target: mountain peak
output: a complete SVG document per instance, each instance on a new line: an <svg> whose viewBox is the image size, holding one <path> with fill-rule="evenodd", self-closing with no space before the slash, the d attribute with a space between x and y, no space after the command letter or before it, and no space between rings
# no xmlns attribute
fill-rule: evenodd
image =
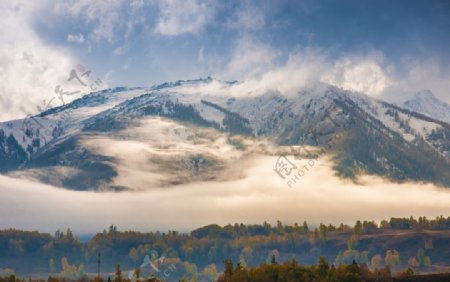
<svg viewBox="0 0 450 282"><path fill-rule="evenodd" d="M419 91L414 95L415 99L426 100L440 101L436 97L431 90L425 89L420 91Z"/></svg>
<svg viewBox="0 0 450 282"><path fill-rule="evenodd" d="M408 100L404 102L403 106L417 112L419 112L442 121L450 122L450 105L445 102L440 100L429 90L421 90L415 94L413 99Z"/></svg>

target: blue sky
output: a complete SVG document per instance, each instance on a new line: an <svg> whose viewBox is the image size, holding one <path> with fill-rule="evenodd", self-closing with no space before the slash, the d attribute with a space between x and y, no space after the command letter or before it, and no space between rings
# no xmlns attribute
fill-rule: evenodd
<svg viewBox="0 0 450 282"><path fill-rule="evenodd" d="M91 79L101 78L109 86L144 86L169 81L210 76L228 80L266 79L274 70L282 77L283 71L312 70L312 73L303 71L298 75L306 75L337 86L389 99L427 88L432 90L439 98L450 102L448 91L450 84L449 68L450 58L450 1L401 0L387 1L349 0L306 1L283 0L273 1L134 0L89 1L85 0L65 1L40 0L33 4L28 1L1 1L0 26L4 34L0 40L0 111L0 120L17 117L33 110L41 100L50 98L56 85L63 83L74 66L81 64L92 71Z"/></svg>

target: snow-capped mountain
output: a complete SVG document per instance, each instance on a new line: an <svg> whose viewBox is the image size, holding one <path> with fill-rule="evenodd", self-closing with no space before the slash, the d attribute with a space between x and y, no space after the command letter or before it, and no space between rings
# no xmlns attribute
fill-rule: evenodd
<svg viewBox="0 0 450 282"><path fill-rule="evenodd" d="M12 176L33 178L45 182L77 190L95 189L108 190L143 189L154 186L174 185L187 182L227 179L239 176L239 172L233 170L233 164L253 153L274 155L283 153L284 148L314 148L300 157L312 158L324 151L333 156L336 172L344 177L354 177L363 173L376 174L398 181L410 180L431 182L450 187L450 124L361 94L345 91L326 85L318 85L299 91L296 95L288 96L269 90L250 92L239 82L224 82L208 78L204 79L167 83L152 87L128 88L123 87L92 93L61 107L50 109L36 116L0 124L0 171ZM143 180L136 170L144 170L153 176Z"/></svg>
<svg viewBox="0 0 450 282"><path fill-rule="evenodd" d="M431 91L427 90L423 90L416 93L413 98L406 101L403 104L404 107L420 113L422 113L439 120L445 121L450 123L450 105L436 98Z"/></svg>

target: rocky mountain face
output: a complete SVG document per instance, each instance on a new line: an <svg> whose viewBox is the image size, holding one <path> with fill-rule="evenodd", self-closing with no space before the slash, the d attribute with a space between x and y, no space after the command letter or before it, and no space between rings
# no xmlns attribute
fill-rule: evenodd
<svg viewBox="0 0 450 282"><path fill-rule="evenodd" d="M166 185L175 185L192 181L204 181L221 179L235 161L256 149L248 144L256 144L260 141L271 142L275 148L297 148L295 153L302 158L316 158L323 154L333 155L336 172L343 177L353 178L364 173L379 175L395 181L422 181L450 187L450 124L424 114L425 105L420 108L420 113L410 106L403 108L359 94L345 91L326 85L319 85L303 90L292 96L284 96L276 92L268 91L257 94L235 92L238 82L225 82L208 79L167 83L153 87L131 88L123 87L92 93L61 107L51 109L36 116L0 124L0 172L17 177L29 177L48 183L76 190L112 190L119 191L131 188L126 185L116 185L113 180L124 171L119 164L144 157L137 155L106 154L104 148L118 140L132 146L138 141L151 147L149 157L141 163L155 174L155 179ZM169 173L170 177L166 179L157 176ZM109 140L100 147L98 140ZM262 148L258 153L269 153ZM227 153L220 152L225 148Z"/></svg>

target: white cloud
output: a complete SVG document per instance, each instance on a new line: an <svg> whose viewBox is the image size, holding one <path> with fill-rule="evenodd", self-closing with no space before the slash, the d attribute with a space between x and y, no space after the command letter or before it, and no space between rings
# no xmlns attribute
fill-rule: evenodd
<svg viewBox="0 0 450 282"><path fill-rule="evenodd" d="M76 65L70 55L63 48L55 48L45 44L33 30L31 24L32 19L45 8L46 2L12 1L0 1L0 29L2 33L0 40L0 120L8 120L23 117L30 113L34 115L37 111L37 105L43 106L43 100L48 101L55 96L55 87L59 84L64 85L72 68Z"/></svg>
<svg viewBox="0 0 450 282"><path fill-rule="evenodd" d="M275 59L281 54L270 46L257 41L249 37L241 37L235 44L231 59L227 66L226 72L224 75L229 78L241 80L245 78L257 76L270 69L274 66Z"/></svg>
<svg viewBox="0 0 450 282"><path fill-rule="evenodd" d="M373 96L378 96L382 94L385 89L389 86L391 82L388 75L377 60L369 56L362 57L346 57L335 62L332 68L322 76L322 81L339 87L343 89L364 93Z"/></svg>
<svg viewBox="0 0 450 282"><path fill-rule="evenodd" d="M293 95L305 87L311 86L318 82L321 73L326 65L325 57L320 51L313 49L307 49L298 51L290 55L287 61L281 66L272 68L263 74L260 79L252 79L255 81L264 89L279 92L285 95Z"/></svg>
<svg viewBox="0 0 450 282"><path fill-rule="evenodd" d="M142 1L134 1L130 2L122 0L113 0L109 1L105 0L94 1L84 0L79 0L75 1L63 1L56 3L54 10L57 14L80 18L85 20L85 22L91 25L91 30L87 36L89 40L96 42L104 40L110 42L115 42L120 36L129 37L137 26L142 26L145 30L150 21L148 16L144 14L145 7L157 2L159 9L159 14L153 31L158 34L165 36L176 36L181 34L190 33L196 34L202 30L213 19L215 12L215 8L212 1L192 0L186 0L182 1L178 0Z"/></svg>
<svg viewBox="0 0 450 282"><path fill-rule="evenodd" d="M203 63L204 61L204 47L202 46L199 50L197 60L199 63Z"/></svg>
<svg viewBox="0 0 450 282"><path fill-rule="evenodd" d="M305 88L305 87L314 86L320 81L321 76L330 66L326 54L317 49L309 48L299 49L289 55L285 62L280 62L281 53L268 45L259 42L246 37L240 39L236 45L230 61L224 70L219 70L213 76L225 80L237 80L241 82L230 87L230 93L222 93L220 85L211 84L206 88L217 87L213 92L236 96L249 95L258 95L273 91L285 95L292 95ZM211 92L211 89L204 90Z"/></svg>
<svg viewBox="0 0 450 282"><path fill-rule="evenodd" d="M262 29L265 25L265 14L262 8L256 6L252 4L248 1L245 1L242 8L238 8L236 14L226 22L226 26L231 29L235 29L241 31L246 31L257 30Z"/></svg>
<svg viewBox="0 0 450 282"><path fill-rule="evenodd" d="M58 14L84 18L89 23L94 23L95 25L92 31L88 34L88 38L94 41L105 40L111 42L115 39L117 29L125 25L122 15L123 11L121 8L124 2L123 0L101 0L97 1L81 0L76 1L65 1L57 2L54 7L54 11Z"/></svg>
<svg viewBox="0 0 450 282"><path fill-rule="evenodd" d="M84 36L81 34L76 35L68 34L67 39L68 42L78 43L82 44L85 40Z"/></svg>
<svg viewBox="0 0 450 282"><path fill-rule="evenodd" d="M424 89L429 89L440 99L450 104L450 74L448 71L444 71L440 66L440 62L434 59L404 59L400 67L406 70L406 72L400 75L396 69L390 71L393 81L392 85L386 89L383 94L383 98L400 103L406 99L412 97L412 94Z"/></svg>
<svg viewBox="0 0 450 282"><path fill-rule="evenodd" d="M191 0L162 0L158 1L160 12L154 31L158 34L165 36L175 36L188 33L196 34L203 30L210 21L214 18L215 8L211 1Z"/></svg>
<svg viewBox="0 0 450 282"><path fill-rule="evenodd" d="M392 66L383 66L383 56L377 52L373 52L363 55L349 55L334 59L327 53L318 48L300 48L290 54L285 62L280 62L281 53L269 45L254 40L246 36L238 40L225 71L219 72L216 76L227 79L236 79L242 81L239 87L247 89L254 93L263 93L267 91L276 91L286 95L291 95L306 87L312 86L320 82L336 86L345 90L360 92L372 96L381 96L394 82L392 75Z"/></svg>
<svg viewBox="0 0 450 282"><path fill-rule="evenodd" d="M124 53L125 52L123 47L116 47L118 48L114 49L113 54L116 55L123 55Z"/></svg>

